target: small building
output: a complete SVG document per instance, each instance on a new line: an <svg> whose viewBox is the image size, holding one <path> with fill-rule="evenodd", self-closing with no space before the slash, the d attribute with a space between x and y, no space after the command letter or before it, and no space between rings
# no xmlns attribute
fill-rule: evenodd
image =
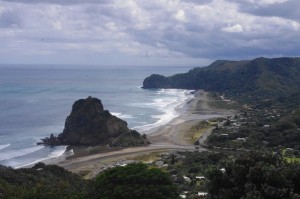
<svg viewBox="0 0 300 199"><path fill-rule="evenodd" d="M198 192L198 196L207 196L209 194L206 192Z"/></svg>
<svg viewBox="0 0 300 199"><path fill-rule="evenodd" d="M196 178L195 176L196 180L204 180L206 178L203 176L196 176Z"/></svg>
<svg viewBox="0 0 300 199"><path fill-rule="evenodd" d="M190 184L191 183L191 179L189 177L185 176L183 176L184 180L188 183Z"/></svg>
<svg viewBox="0 0 300 199"><path fill-rule="evenodd" d="M161 160L157 161L154 163L154 164L159 167L163 166L164 164L165 163Z"/></svg>
<svg viewBox="0 0 300 199"><path fill-rule="evenodd" d="M224 172L225 174L226 170L225 168L221 168L220 170L223 174Z"/></svg>
<svg viewBox="0 0 300 199"><path fill-rule="evenodd" d="M186 197L186 195L182 194L181 193L180 198L181 198L185 199Z"/></svg>
<svg viewBox="0 0 300 199"><path fill-rule="evenodd" d="M246 138L237 138L236 140L238 141L245 142L246 140Z"/></svg>
<svg viewBox="0 0 300 199"><path fill-rule="evenodd" d="M228 136L228 134L227 134L223 133L225 134L220 134L220 136Z"/></svg>

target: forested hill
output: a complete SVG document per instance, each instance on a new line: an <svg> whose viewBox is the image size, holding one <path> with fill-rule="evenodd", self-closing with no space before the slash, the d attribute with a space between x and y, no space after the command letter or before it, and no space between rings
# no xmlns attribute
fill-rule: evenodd
<svg viewBox="0 0 300 199"><path fill-rule="evenodd" d="M155 74L145 79L143 83L143 88L171 88L194 89L203 89L207 91L225 92L236 95L238 93L245 96L278 97L285 97L300 92L300 58L275 58L271 59L265 58L257 58L253 60L235 61L217 60L207 67L195 68L186 73L178 74L167 77Z"/></svg>

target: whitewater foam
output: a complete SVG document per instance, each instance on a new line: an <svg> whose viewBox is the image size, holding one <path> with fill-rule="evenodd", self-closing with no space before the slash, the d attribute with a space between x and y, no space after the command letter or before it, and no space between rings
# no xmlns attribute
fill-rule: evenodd
<svg viewBox="0 0 300 199"><path fill-rule="evenodd" d="M28 148L17 150L9 150L2 153L0 153L0 161L6 160L14 158L23 156L37 151L42 149L43 148L45 147L43 146L36 146L34 147Z"/></svg>
<svg viewBox="0 0 300 199"><path fill-rule="evenodd" d="M45 161L56 158L60 157L66 152L67 146L56 146L54 151L51 152L47 157L38 159L34 161L29 162L29 163L18 165L13 168L17 168L15 169L19 168L26 167L36 164L36 163ZM75 153L72 151L71 150L70 155L72 155Z"/></svg>
<svg viewBox="0 0 300 199"><path fill-rule="evenodd" d="M5 145L0 145L0 150L4 149L10 146L10 144L3 144Z"/></svg>
<svg viewBox="0 0 300 199"><path fill-rule="evenodd" d="M179 116L179 112L177 111L183 107L185 103L193 97L190 90L172 89L161 89L157 91L157 95L167 95L167 97L165 97L154 99L152 103L144 103L145 107L146 106L150 105L155 107L163 114L151 115L151 118L155 119L159 119L154 123L148 124L140 126L133 127L133 129L135 129L141 132L144 132L168 123L169 122L173 119ZM138 103L139 107L140 106L144 105L142 103Z"/></svg>
<svg viewBox="0 0 300 199"><path fill-rule="evenodd" d="M134 118L132 115L119 113L117 112L111 112L111 114L119 118L124 119L129 119Z"/></svg>

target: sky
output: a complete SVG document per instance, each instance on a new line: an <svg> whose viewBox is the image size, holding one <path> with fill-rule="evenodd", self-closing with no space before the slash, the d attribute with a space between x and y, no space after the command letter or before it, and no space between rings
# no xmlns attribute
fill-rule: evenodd
<svg viewBox="0 0 300 199"><path fill-rule="evenodd" d="M184 65L191 66L202 66L219 59L234 60L252 59L258 57L269 57L300 56L300 0L294 0L0 0L0 63L43 64L89 64L113 66L131 65L140 66Z"/></svg>

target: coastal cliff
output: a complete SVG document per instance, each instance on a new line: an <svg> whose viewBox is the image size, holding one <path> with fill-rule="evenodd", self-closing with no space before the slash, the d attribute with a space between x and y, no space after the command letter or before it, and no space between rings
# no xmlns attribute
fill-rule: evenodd
<svg viewBox="0 0 300 199"><path fill-rule="evenodd" d="M219 60L214 62L210 65L205 67L194 68L186 73L177 74L167 77L160 75L154 74L146 78L143 83L143 88L149 89L156 88L168 88L191 89L198 89L215 92L226 93L226 95L242 95L250 101L254 100L257 97L264 97L271 98L286 97L296 93L300 93L300 78L300 58L293 58L287 57L270 59L261 57L252 60L234 61Z"/></svg>
<svg viewBox="0 0 300 199"><path fill-rule="evenodd" d="M67 118L65 122L65 126L63 132L57 136L57 137L51 134L50 137L43 138L40 144L51 145L79 145L92 146L102 144L108 144L114 146L139 146L149 144L149 142L146 137L146 135L140 135L137 131L129 129L125 121L115 116L110 114L109 110L104 110L103 106L100 99L89 97L86 99L81 99L77 101L73 104L71 113Z"/></svg>

